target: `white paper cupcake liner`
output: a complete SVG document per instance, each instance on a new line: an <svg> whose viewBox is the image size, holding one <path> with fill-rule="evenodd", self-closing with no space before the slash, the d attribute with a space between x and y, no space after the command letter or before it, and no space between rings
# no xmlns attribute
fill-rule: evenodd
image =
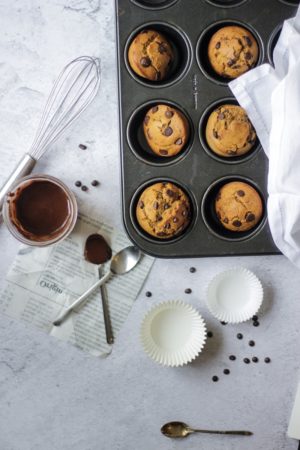
<svg viewBox="0 0 300 450"><path fill-rule="evenodd" d="M184 365L194 360L204 347L206 340L206 328L204 320L201 316L192 306L181 301L167 301L154 306L146 315L142 323L140 336L143 347L145 351L154 361L165 366L175 367Z"/></svg>
<svg viewBox="0 0 300 450"><path fill-rule="evenodd" d="M221 321L234 324L244 322L252 318L258 311L261 306L263 299L263 289L260 280L250 271L244 268L232 268L215 276L208 286L207 297L207 306L212 315Z"/></svg>

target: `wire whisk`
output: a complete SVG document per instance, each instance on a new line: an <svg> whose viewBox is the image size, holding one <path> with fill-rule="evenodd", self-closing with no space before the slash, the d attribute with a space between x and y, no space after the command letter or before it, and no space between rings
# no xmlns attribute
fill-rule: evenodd
<svg viewBox="0 0 300 450"><path fill-rule="evenodd" d="M44 109L38 129L34 140L28 152L24 156L6 182L0 190L0 212L2 208L5 195L16 181L22 177L28 175L33 169L36 163L51 146L61 135L79 116L87 107L94 98L99 88L101 79L100 60L89 56L81 56L69 63L60 74L52 89Z"/></svg>

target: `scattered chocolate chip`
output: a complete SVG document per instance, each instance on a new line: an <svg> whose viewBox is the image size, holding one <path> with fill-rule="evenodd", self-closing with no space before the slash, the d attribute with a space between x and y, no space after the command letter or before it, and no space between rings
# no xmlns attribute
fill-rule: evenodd
<svg viewBox="0 0 300 450"><path fill-rule="evenodd" d="M237 335L237 339L242 340L243 338L243 334L239 333Z"/></svg>
<svg viewBox="0 0 300 450"><path fill-rule="evenodd" d="M161 43L160 45L159 43L158 49L159 53L163 54L163 53L167 52L167 49L163 43Z"/></svg>
<svg viewBox="0 0 300 450"><path fill-rule="evenodd" d="M88 192L88 187L84 185L81 187L81 190L86 192L87 190Z"/></svg>
<svg viewBox="0 0 300 450"><path fill-rule="evenodd" d="M149 57L142 57L140 61L141 66L145 68L149 67L151 65L151 61Z"/></svg>
<svg viewBox="0 0 300 450"><path fill-rule="evenodd" d="M237 193L237 195L241 197L245 196L245 192L242 190L238 190Z"/></svg>
<svg viewBox="0 0 300 450"><path fill-rule="evenodd" d="M234 66L232 65L236 62L235 61L231 59L231 61L230 59L227 63L228 68L229 67Z"/></svg>
<svg viewBox="0 0 300 450"><path fill-rule="evenodd" d="M159 232L158 231L157 236L162 237L166 236L166 233L164 232Z"/></svg>
<svg viewBox="0 0 300 450"><path fill-rule="evenodd" d="M224 218L223 222L226 224L230 223L229 222L229 219L228 218Z"/></svg>
<svg viewBox="0 0 300 450"><path fill-rule="evenodd" d="M256 357L252 357L252 361L255 363L258 363L259 361L260 360Z"/></svg>
<svg viewBox="0 0 300 450"><path fill-rule="evenodd" d="M217 42L215 46L215 49L219 49L221 47L221 43L219 42Z"/></svg>
<svg viewBox="0 0 300 450"><path fill-rule="evenodd" d="M229 375L230 374L230 370L228 369L224 369L223 372L225 375Z"/></svg>
<svg viewBox="0 0 300 450"><path fill-rule="evenodd" d="M175 141L175 145L181 145L183 142L181 138L179 138Z"/></svg>
<svg viewBox="0 0 300 450"><path fill-rule="evenodd" d="M161 74L158 70L158 72L156 72L156 76L155 77L156 81L159 81L161 78Z"/></svg>
<svg viewBox="0 0 300 450"><path fill-rule="evenodd" d="M247 213L246 216L246 222L253 222L255 219L255 215L252 213Z"/></svg>
<svg viewBox="0 0 300 450"><path fill-rule="evenodd" d="M220 324L224 326L227 325L227 322L223 321L219 322L222 323Z"/></svg>
<svg viewBox="0 0 300 450"><path fill-rule="evenodd" d="M269 364L271 361L272 360L268 357L267 356L264 360L265 363Z"/></svg>
<svg viewBox="0 0 300 450"><path fill-rule="evenodd" d="M243 224L238 220L234 220L232 224L234 225L232 226L239 227Z"/></svg>
<svg viewBox="0 0 300 450"><path fill-rule="evenodd" d="M168 155L168 150L160 149L159 152L161 155L166 156Z"/></svg>
<svg viewBox="0 0 300 450"><path fill-rule="evenodd" d="M222 120L225 119L225 114L222 112L218 114L218 120Z"/></svg>
<svg viewBox="0 0 300 450"><path fill-rule="evenodd" d="M178 218L176 217L174 217L173 220L174 223L177 223L178 222Z"/></svg>
<svg viewBox="0 0 300 450"><path fill-rule="evenodd" d="M229 358L229 360L234 361L236 360L236 356L234 355L230 355Z"/></svg>
<svg viewBox="0 0 300 450"><path fill-rule="evenodd" d="M190 267L189 271L191 272L189 273L195 273L196 272L196 268L194 267Z"/></svg>
<svg viewBox="0 0 300 450"><path fill-rule="evenodd" d="M252 45L252 41L250 37L248 36L244 36L244 38L246 42L246 43L250 48Z"/></svg>
<svg viewBox="0 0 300 450"><path fill-rule="evenodd" d="M99 185L100 184L98 180L93 180L91 183L92 186L95 187Z"/></svg>
<svg viewBox="0 0 300 450"><path fill-rule="evenodd" d="M79 144L79 148L83 150L86 150L87 148L87 146L83 144Z"/></svg>
<svg viewBox="0 0 300 450"><path fill-rule="evenodd" d="M213 136L217 139L218 139L218 135L217 131L213 130Z"/></svg>
<svg viewBox="0 0 300 450"><path fill-rule="evenodd" d="M255 314L252 318L253 321L257 321L258 320L258 316L256 315Z"/></svg>
<svg viewBox="0 0 300 450"><path fill-rule="evenodd" d="M187 214L187 211L185 210L182 211L182 215L184 218Z"/></svg>
<svg viewBox="0 0 300 450"><path fill-rule="evenodd" d="M164 131L164 132L163 134L168 137L169 135L170 137L173 133L173 129L171 127L167 127Z"/></svg>
<svg viewBox="0 0 300 450"><path fill-rule="evenodd" d="M165 113L165 115L167 118L171 118L174 114L174 112L169 110L168 109Z"/></svg>
<svg viewBox="0 0 300 450"><path fill-rule="evenodd" d="M143 209L144 207L144 202L142 201L140 201L139 204L140 209Z"/></svg>
<svg viewBox="0 0 300 450"><path fill-rule="evenodd" d="M248 53L245 53L245 59L247 60L251 60L252 58L252 54L250 52L246 52Z"/></svg>
<svg viewBox="0 0 300 450"><path fill-rule="evenodd" d="M168 209L170 206L170 205L166 203L164 206L164 210Z"/></svg>
<svg viewBox="0 0 300 450"><path fill-rule="evenodd" d="M149 291L148 291L145 293L146 297L151 297L152 295L153 294Z"/></svg>
<svg viewBox="0 0 300 450"><path fill-rule="evenodd" d="M76 187L81 187L82 184L81 181L76 181L75 184Z"/></svg>
<svg viewBox="0 0 300 450"><path fill-rule="evenodd" d="M166 229L170 229L171 226L169 222L167 222L166 224L165 222L164 228Z"/></svg>
<svg viewBox="0 0 300 450"><path fill-rule="evenodd" d="M260 324L260 322L258 321L254 321L253 324L254 327L258 327Z"/></svg>
<svg viewBox="0 0 300 450"><path fill-rule="evenodd" d="M173 191L169 189L167 189L166 194L170 197L175 197L176 193Z"/></svg>
<svg viewBox="0 0 300 450"><path fill-rule="evenodd" d="M256 346L255 345L255 341L251 340L249 342L249 346L252 347Z"/></svg>
<svg viewBox="0 0 300 450"><path fill-rule="evenodd" d="M250 362L251 362L249 358L244 358L243 360L245 364L250 364Z"/></svg>
<svg viewBox="0 0 300 450"><path fill-rule="evenodd" d="M213 376L212 379L213 382L218 382L219 380L218 376Z"/></svg>
<svg viewBox="0 0 300 450"><path fill-rule="evenodd" d="M156 113L158 110L159 109L158 106L154 106L155 107L152 107L151 111L153 112L151 113Z"/></svg>
<svg viewBox="0 0 300 450"><path fill-rule="evenodd" d="M192 293L192 289L188 288L186 290L185 288L185 293L188 294Z"/></svg>
<svg viewBox="0 0 300 450"><path fill-rule="evenodd" d="M157 221L161 221L163 219L161 215L158 215L157 217Z"/></svg>
<svg viewBox="0 0 300 450"><path fill-rule="evenodd" d="M210 338L214 337L213 336L213 333L210 331L207 332L207 337Z"/></svg>
<svg viewBox="0 0 300 450"><path fill-rule="evenodd" d="M158 209L159 205L157 201L156 200L153 204L153 207L156 211Z"/></svg>
<svg viewBox="0 0 300 450"><path fill-rule="evenodd" d="M144 124L147 125L148 125L150 118L147 114L144 120Z"/></svg>

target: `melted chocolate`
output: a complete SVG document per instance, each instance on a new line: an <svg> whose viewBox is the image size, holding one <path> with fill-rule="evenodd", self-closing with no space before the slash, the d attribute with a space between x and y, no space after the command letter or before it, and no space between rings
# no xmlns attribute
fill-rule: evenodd
<svg viewBox="0 0 300 450"><path fill-rule="evenodd" d="M112 251L105 239L99 234L92 234L87 238L85 246L85 250L84 255L86 260L94 264L100 265L110 260L112 256Z"/></svg>
<svg viewBox="0 0 300 450"><path fill-rule="evenodd" d="M17 189L16 193L12 193L9 209L11 220L17 228L25 237L34 241L44 241L55 237L62 233L68 223L70 216L70 201L65 191L59 186L52 181L44 180L33 180Z"/></svg>

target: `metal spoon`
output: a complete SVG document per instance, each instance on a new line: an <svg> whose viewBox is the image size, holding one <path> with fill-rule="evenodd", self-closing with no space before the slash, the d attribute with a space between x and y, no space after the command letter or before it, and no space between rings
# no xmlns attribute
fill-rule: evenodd
<svg viewBox="0 0 300 450"><path fill-rule="evenodd" d="M182 422L177 422L173 421L175 422L170 422L162 426L161 433L168 437L173 438L184 438L193 433L219 434L224 435L234 435L247 436L251 436L253 433L249 431L226 431L206 430L194 429L190 427L186 424Z"/></svg>
<svg viewBox="0 0 300 450"><path fill-rule="evenodd" d="M110 264L110 268L108 272L100 279L96 282L83 294L69 306L61 312L53 323L53 325L57 326L61 325L61 324L70 313L72 311L77 307L81 305L84 301L93 291L106 282L113 275L122 275L128 272L134 268L140 260L141 256L141 252L136 246L130 246L124 249L123 249L115 255L113 257Z"/></svg>

